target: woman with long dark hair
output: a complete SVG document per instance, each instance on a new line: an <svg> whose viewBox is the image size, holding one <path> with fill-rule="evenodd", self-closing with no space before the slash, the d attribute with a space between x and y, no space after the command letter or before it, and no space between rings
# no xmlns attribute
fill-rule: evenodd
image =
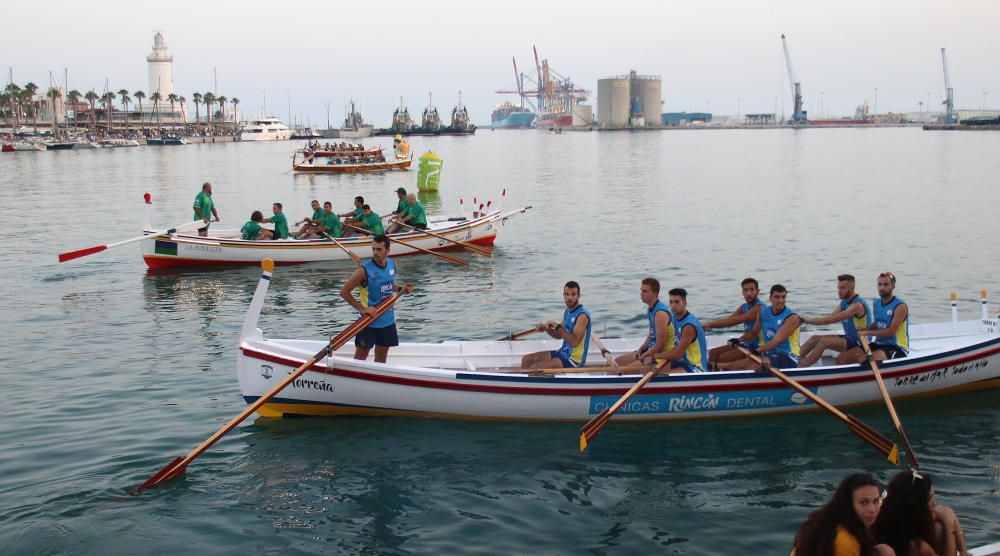
<svg viewBox="0 0 1000 556"><path fill-rule="evenodd" d="M866 556L883 552L876 550L874 540L868 529L875 523L881 502L881 484L869 473L854 473L844 478L838 486L831 499L821 507L811 512L795 536L792 553L796 556Z"/></svg>
<svg viewBox="0 0 1000 556"><path fill-rule="evenodd" d="M898 473L890 482L887 489L888 493L873 529L875 539L890 546L898 556L952 556L956 554L967 555L962 527L954 512L949 507L937 505L930 475L910 470Z"/></svg>

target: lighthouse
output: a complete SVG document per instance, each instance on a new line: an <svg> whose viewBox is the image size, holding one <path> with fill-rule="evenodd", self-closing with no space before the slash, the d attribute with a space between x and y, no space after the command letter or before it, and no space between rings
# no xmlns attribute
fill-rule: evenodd
<svg viewBox="0 0 1000 556"><path fill-rule="evenodd" d="M154 41L151 54L147 56L149 81L148 95L151 97L154 93L159 92L161 99L166 100L168 96L174 93L172 74L172 56L167 53L167 47L164 39L161 33L157 32L154 37Z"/></svg>

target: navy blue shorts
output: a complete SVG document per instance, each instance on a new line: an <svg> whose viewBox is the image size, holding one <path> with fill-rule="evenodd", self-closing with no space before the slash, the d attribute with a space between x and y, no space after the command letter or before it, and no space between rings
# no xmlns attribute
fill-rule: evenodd
<svg viewBox="0 0 1000 556"><path fill-rule="evenodd" d="M846 347L845 351L850 350L854 348L863 349L858 338L847 338L844 334L839 336L844 339Z"/></svg>
<svg viewBox="0 0 1000 556"><path fill-rule="evenodd" d="M772 367L780 369L793 369L798 367L798 359L788 354L770 352L763 354L767 357Z"/></svg>
<svg viewBox="0 0 1000 556"><path fill-rule="evenodd" d="M755 341L753 342L742 342L742 340L739 344L740 346L749 351L752 351L756 349L759 345L759 343Z"/></svg>
<svg viewBox="0 0 1000 556"><path fill-rule="evenodd" d="M550 351L550 357L561 361L563 368L576 368L579 366L559 351Z"/></svg>
<svg viewBox="0 0 1000 556"><path fill-rule="evenodd" d="M874 343L870 345L872 352L879 350L883 351L886 355L887 360L902 358L906 357L908 353L900 347L892 344L884 344Z"/></svg>
<svg viewBox="0 0 1000 556"><path fill-rule="evenodd" d="M672 369L677 368L681 368L685 369L689 373L702 373L706 371L700 367L686 362L678 361L671 361L670 366Z"/></svg>
<svg viewBox="0 0 1000 556"><path fill-rule="evenodd" d="M362 330L355 338L355 346L362 349L369 349L375 346L384 347L394 347L399 345L397 329L395 323L388 326L379 328L368 327Z"/></svg>

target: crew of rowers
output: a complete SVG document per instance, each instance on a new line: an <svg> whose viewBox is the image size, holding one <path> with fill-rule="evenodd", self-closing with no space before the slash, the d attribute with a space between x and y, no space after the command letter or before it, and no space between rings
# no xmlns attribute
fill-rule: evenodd
<svg viewBox="0 0 1000 556"><path fill-rule="evenodd" d="M396 190L398 201L396 209L386 217L392 217L392 222L387 231L382 224L383 218L374 212L361 195L354 198L354 210L339 214L333 212L332 203L326 200L321 207L318 199L311 202L312 214L294 223L298 228L295 232L291 232L281 203L274 203L272 207L272 216L265 219L260 211L254 211L249 220L241 229L242 239L249 240L311 239L344 238L354 235L370 235L389 234L427 228L427 216L424 208L413 193L408 193L401 187ZM264 228L262 224L273 224L273 229Z"/></svg>
<svg viewBox="0 0 1000 556"><path fill-rule="evenodd" d="M659 299L660 283L654 277L641 280L640 298L647 307L648 334L635 351L619 355L612 363L618 370L633 365L655 365L661 373L695 373L720 370L808 367L817 362L826 350L837 352L836 364L863 363L870 358L877 361L906 357L909 351L909 322L907 305L893 294L897 278L890 272L883 272L877 278L878 297L870 304L855 292L855 278L845 273L837 277L839 304L833 312L821 317L801 316L787 305L787 289L778 283L770 287L769 305L759 300L759 283L753 278L745 278L741 284L744 301L730 316L702 324L687 309L687 291L681 287L668 290L668 305ZM580 303L580 285L571 280L564 285L563 296L566 308L561 322L540 323L534 328L564 342L560 349L529 354L522 359L522 369L576 368L585 366L592 332L592 321L589 313ZM705 331L742 325L744 334L713 350L707 350ZM802 324L825 325L841 322L844 334L815 334L800 347L799 330ZM871 355L863 350L861 336L868 337ZM645 371L633 366L631 370L639 372Z"/></svg>
<svg viewBox="0 0 1000 556"><path fill-rule="evenodd" d="M328 143L322 144L318 141L307 142L302 152L317 152L321 151L326 152L363 152L368 149L362 144L351 144L343 142L339 143Z"/></svg>

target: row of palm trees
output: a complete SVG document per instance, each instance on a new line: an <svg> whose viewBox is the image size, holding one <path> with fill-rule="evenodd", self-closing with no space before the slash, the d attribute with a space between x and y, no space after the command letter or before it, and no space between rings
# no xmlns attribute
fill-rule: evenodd
<svg viewBox="0 0 1000 556"><path fill-rule="evenodd" d="M99 96L93 89L84 94L75 89L66 93L66 102L74 106L79 105L84 99L89 105L88 117L91 129L97 131L97 102L102 103L108 134L113 132L114 99L119 99L125 119L125 130L129 131L128 107L134 97L137 102L140 115L140 128L145 131L146 118L142 108L146 95L142 90L131 93L124 88L116 92L108 91ZM36 84L30 82L21 87L10 82L0 93L0 113L10 121L15 128L30 116L36 128L40 101L35 99L39 89ZM240 100L234 97L230 99L223 95L217 96L211 91L203 94L195 92L192 96L196 109L194 130L199 132L201 104L205 106L207 116L205 125L214 131L218 127L233 129L239 127L235 117ZM171 113L176 113L175 107L179 104L183 110L187 102L187 98L171 93L164 98L158 91L149 96L158 128L161 123L160 105L164 102L169 103ZM61 96L61 91L54 86L44 95L55 103ZM233 114L233 121L227 121L226 107L227 103L232 104ZM212 112L213 105L218 107L217 112Z"/></svg>

